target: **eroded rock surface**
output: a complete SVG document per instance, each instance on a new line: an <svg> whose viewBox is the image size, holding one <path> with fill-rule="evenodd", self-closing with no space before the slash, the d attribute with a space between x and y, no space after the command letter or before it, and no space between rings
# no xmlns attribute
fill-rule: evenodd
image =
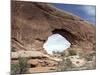
<svg viewBox="0 0 100 75"><path fill-rule="evenodd" d="M51 4L43 3L18 1L13 0L11 4L11 31L11 46L14 52L12 52L12 62L16 62L18 58L21 55L26 57L30 57L31 55L32 59L28 61L30 62L28 63L34 64L36 64L32 66L36 68L32 68L32 67L29 69L30 73L39 72L55 71L55 67L53 66L58 62L54 61L57 59L47 54L45 50L43 49L43 45L44 43L50 35L55 34L59 34L66 38L71 44L71 48L68 50L73 50L77 52L77 54L82 53L82 52L88 54L92 52L95 52L95 42L96 44L95 37L95 26L94 26L90 23L84 20L83 20L79 17L72 14L68 12L65 12L56 8ZM68 57L69 54L68 53L70 52L66 52ZM83 64L83 61L84 60L80 59L82 62ZM39 64L40 61L43 64ZM13 58L16 58L16 60L14 59L13 61ZM37 68L37 64L38 64L38 66ZM39 65L43 65L41 66L39 66ZM46 59L43 58L45 57ZM95 63L95 58L94 61ZM81 65L80 63L79 66ZM73 59L72 61L74 61ZM46 65L47 64L49 65Z"/></svg>
<svg viewBox="0 0 100 75"><path fill-rule="evenodd" d="M88 42L85 44L91 43L95 43L95 27L91 24L87 22L76 16L66 12L61 11L49 4L43 3L28 2L20 1L12 1L12 23L11 27L12 31L12 39L22 45L23 45L26 50L35 50L35 44L39 43L36 45L41 47L43 45L44 41L46 41L49 36L55 33L61 34L63 36L69 40L72 44L79 45L81 41L83 43ZM15 43L16 42L12 42L12 47L13 45L18 48L20 47L14 45ZM39 42L36 42L37 41Z"/></svg>

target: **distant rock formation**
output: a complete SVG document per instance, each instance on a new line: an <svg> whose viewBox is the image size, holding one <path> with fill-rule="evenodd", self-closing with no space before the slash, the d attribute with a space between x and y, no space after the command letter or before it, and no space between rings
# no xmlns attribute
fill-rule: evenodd
<svg viewBox="0 0 100 75"><path fill-rule="evenodd" d="M94 43L95 43L95 26L94 26L88 22L83 20L80 18L79 17L67 12L65 12L56 8L51 4L46 3L32 2L16 1L12 1L11 16L11 29L12 29L11 33L12 43L12 47L14 47L19 50L36 50L40 51L44 49L42 48L43 44L47 39L50 35L57 33L65 37L72 45L76 45L82 47L80 46L84 47L83 46L87 48L88 45L91 45L91 48Z"/></svg>

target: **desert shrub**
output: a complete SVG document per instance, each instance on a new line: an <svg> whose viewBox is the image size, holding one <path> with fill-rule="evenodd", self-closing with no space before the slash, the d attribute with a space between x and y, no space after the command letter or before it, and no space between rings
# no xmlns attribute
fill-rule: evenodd
<svg viewBox="0 0 100 75"><path fill-rule="evenodd" d="M20 57L18 58L19 62L20 63L15 64L11 64L11 74L13 75L20 74L24 74L28 73L29 64L27 64L28 59L26 58Z"/></svg>
<svg viewBox="0 0 100 75"><path fill-rule="evenodd" d="M12 52L16 52L16 51L15 47L12 47L11 50Z"/></svg>
<svg viewBox="0 0 100 75"><path fill-rule="evenodd" d="M96 56L96 53L95 52L88 54L83 57L88 61L92 61L94 56Z"/></svg>
<svg viewBox="0 0 100 75"><path fill-rule="evenodd" d="M69 56L76 55L77 55L77 52L74 50L69 50Z"/></svg>
<svg viewBox="0 0 100 75"><path fill-rule="evenodd" d="M62 61L58 62L58 64L56 70L59 71L66 71L71 69L72 68L72 64L71 60L67 58L68 59L62 59Z"/></svg>
<svg viewBox="0 0 100 75"><path fill-rule="evenodd" d="M67 51L60 52L56 51L58 52L53 52L53 55L60 58L68 57L69 56L69 52Z"/></svg>
<svg viewBox="0 0 100 75"><path fill-rule="evenodd" d="M20 73L21 74L25 73L23 74L28 73L29 64L28 66L27 62L28 60L29 59L25 58L20 57L19 60Z"/></svg>
<svg viewBox="0 0 100 75"><path fill-rule="evenodd" d="M53 52L54 56L55 54L57 58L58 57L62 59L62 61L59 61L56 68L56 71L66 71L72 68L72 64L71 60L67 57L69 56L69 52L67 51L68 52L62 51L64 52L60 52L56 51L58 52Z"/></svg>
<svg viewBox="0 0 100 75"><path fill-rule="evenodd" d="M93 43L93 50L96 50L96 43Z"/></svg>
<svg viewBox="0 0 100 75"><path fill-rule="evenodd" d="M53 51L53 54L59 54L61 52L57 51Z"/></svg>
<svg viewBox="0 0 100 75"><path fill-rule="evenodd" d="M58 52L53 51L53 55L57 57L61 57L65 56L64 50L63 52L56 51Z"/></svg>
<svg viewBox="0 0 100 75"><path fill-rule="evenodd" d="M20 73L20 69L19 64L11 64L11 75L15 75Z"/></svg>

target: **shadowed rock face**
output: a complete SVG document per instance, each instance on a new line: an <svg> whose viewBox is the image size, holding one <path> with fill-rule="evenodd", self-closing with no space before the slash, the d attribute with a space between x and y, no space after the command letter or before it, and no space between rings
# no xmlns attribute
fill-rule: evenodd
<svg viewBox="0 0 100 75"><path fill-rule="evenodd" d="M11 27L12 31L11 33L12 43L12 47L14 47L19 50L43 50L42 47L42 46L45 40L46 41L49 36L56 33L60 34L70 41L72 45L80 45L80 43L84 43L86 47L87 45L85 44L91 44L95 43L95 27L91 24L83 20L77 16L71 14L67 12L63 12L63 11L58 9L54 7L50 4L42 3L29 2L19 1L12 1L12 5L11 12L12 13L11 20Z"/></svg>

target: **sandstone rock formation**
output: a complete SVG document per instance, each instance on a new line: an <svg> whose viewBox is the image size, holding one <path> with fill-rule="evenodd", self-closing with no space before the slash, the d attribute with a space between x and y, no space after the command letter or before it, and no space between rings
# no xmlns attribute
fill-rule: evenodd
<svg viewBox="0 0 100 75"><path fill-rule="evenodd" d="M58 10L58 9L49 4L43 3L28 2L18 1L12 1L12 17L11 19L12 23L11 27L12 31L11 39L15 41L12 41L13 44L11 45L17 47L15 48L20 48L22 50L35 50L36 46L38 47L38 48L42 46L44 41L46 41L48 37L49 36L55 33L59 33L60 34L66 38L73 44L77 45L81 43L79 42L90 43L95 43L95 27L91 24L83 20L77 16L71 14L66 12L61 11L63 10ZM22 45L25 48L21 48L21 46L17 44L15 44L15 42L16 42ZM38 45L33 44L38 40ZM41 48L40 49L41 51Z"/></svg>
<svg viewBox="0 0 100 75"><path fill-rule="evenodd" d="M54 57L49 56L43 48L43 44L47 39L50 35L57 33L61 35L66 38L70 43L71 41L71 49L73 49L78 52L81 52L88 53L92 51L95 51L95 42L96 44L95 37L95 26L94 26L90 23L84 20L79 17L72 14L68 12L65 12L59 9L55 8L52 4L35 2L29 2L19 1L13 0L11 3L11 46L12 50L14 47L15 55L12 51L12 56L12 61L15 61L13 58L16 58L16 60L21 53L22 54L22 56L29 57L31 56L35 58L28 62L39 64L38 59L39 61L43 60L43 56L44 57L46 58L45 62L48 63L48 61L54 61L48 64L50 65L54 65L56 63L55 59L52 58ZM45 68L41 67L38 64L38 67L29 69L32 74L34 69L37 72L44 72L51 71L50 68L51 67L55 68L53 66L47 67L45 64ZM31 52L29 51L33 51L29 54L27 52ZM20 51L21 51L24 53L22 53L19 52ZM41 54L36 54L36 53L40 53ZM40 69L40 71L38 70L36 69ZM19 55L18 53L18 52L20 53ZM42 52L42 57L41 55ZM38 60L35 59L37 58ZM39 57L41 58L38 58ZM44 69L46 70L43 70Z"/></svg>

